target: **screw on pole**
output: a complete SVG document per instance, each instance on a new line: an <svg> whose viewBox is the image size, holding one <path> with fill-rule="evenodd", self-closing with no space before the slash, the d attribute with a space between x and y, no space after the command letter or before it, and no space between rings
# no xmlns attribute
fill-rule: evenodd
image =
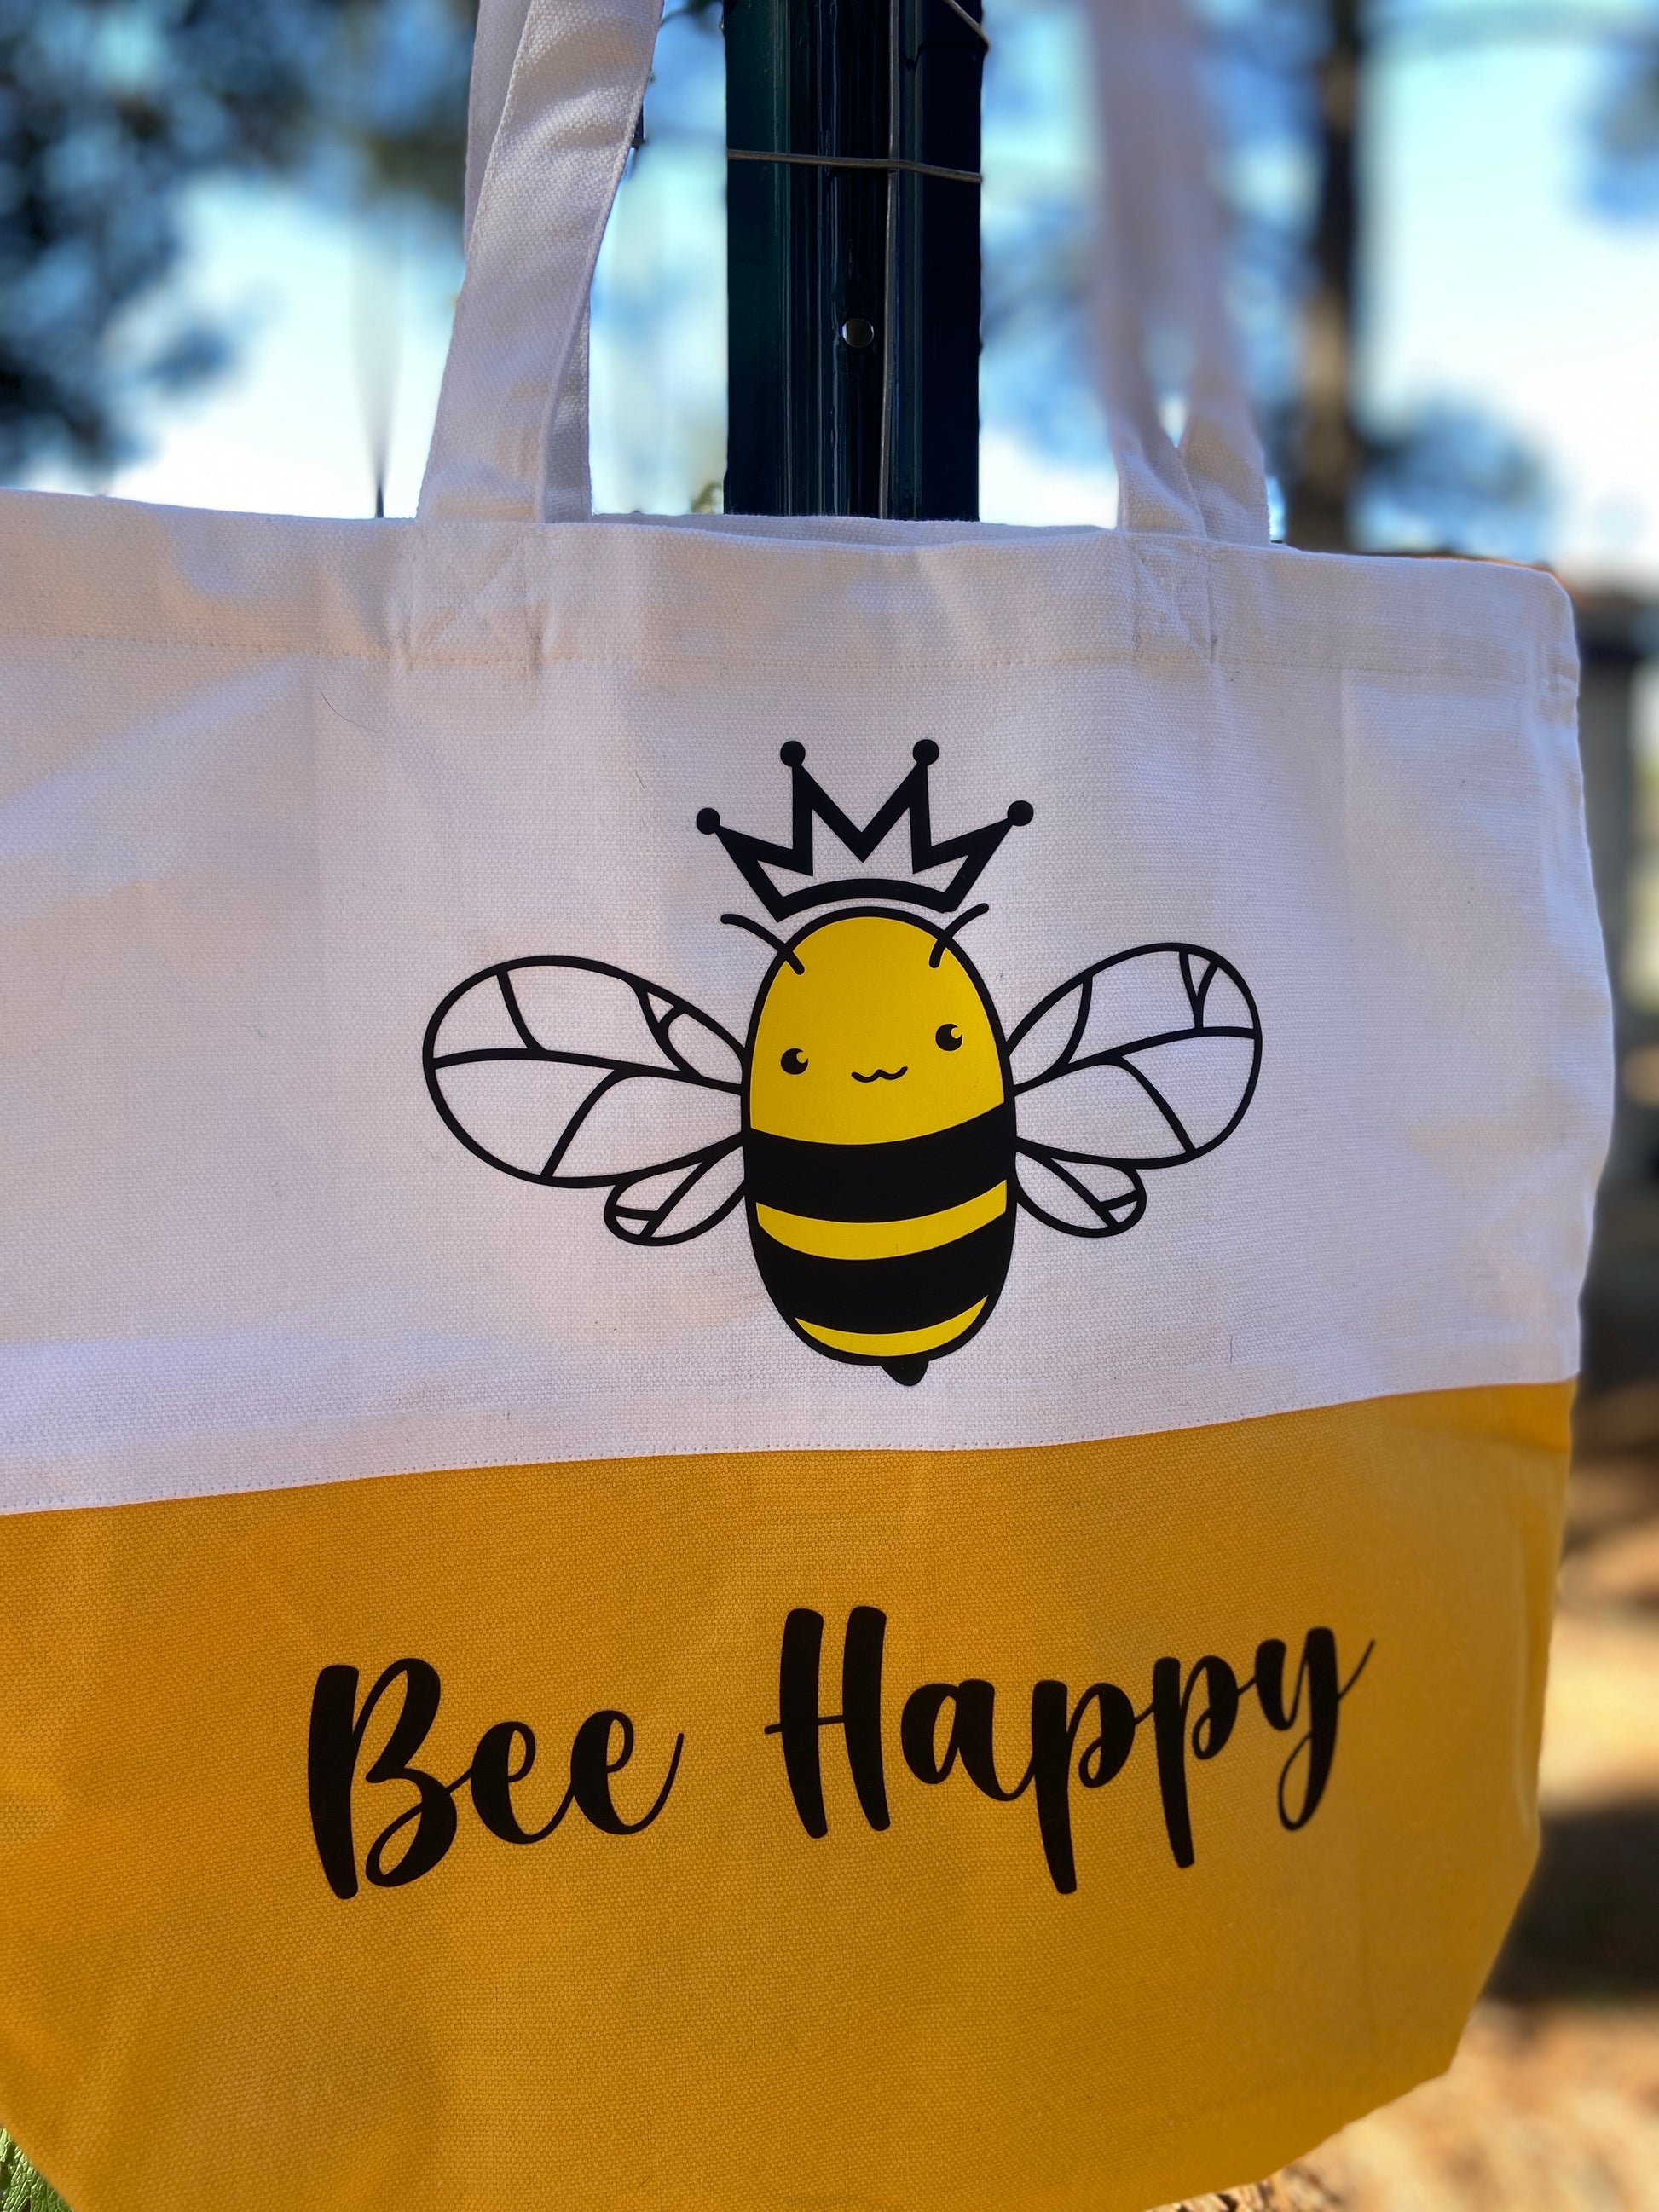
<svg viewBox="0 0 1659 2212"><path fill-rule="evenodd" d="M973 519L977 514L981 90L986 42L976 0L726 0L728 166L729 430L725 507L732 512Z"/></svg>

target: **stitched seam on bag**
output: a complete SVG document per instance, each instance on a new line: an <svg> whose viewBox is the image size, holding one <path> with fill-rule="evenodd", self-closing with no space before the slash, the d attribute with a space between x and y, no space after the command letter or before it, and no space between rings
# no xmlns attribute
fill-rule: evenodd
<svg viewBox="0 0 1659 2212"><path fill-rule="evenodd" d="M1255 653L1223 641L1215 621L1212 574L1216 569L1259 572L1265 549L1158 536L1143 543L1130 536L1117 541L1131 577L1145 574L1139 555L1167 550L1202 568L1206 605L1206 650L1166 650L1136 638L1120 646L988 655L897 659L877 646L867 662L873 672L1029 672L1054 667L1131 665L1158 669L1190 665L1411 678L1456 688L1510 686L1557 693L1570 714L1578 696L1579 664L1575 648L1536 640L1542 651L1504 652L1510 666L1500 671L1473 669L1456 657L1491 652L1492 625L1466 630L1442 628L1429 619L1387 662L1291 652L1278 641ZM723 672L752 664L760 670L841 671L849 665L845 648L830 646L780 659L775 642L759 639L744 653L701 653L684 647L615 653L547 653L536 649L532 611L541 595L531 589L530 559L535 532L517 531L502 564L516 567L518 589L512 603L523 642L514 648L472 652L411 648L405 636L364 647L303 641L143 635L102 627L51 629L23 625L9 628L0 611L0 636L231 653L262 659L316 659L410 667L502 668L529 675L545 666L658 670L671 659L689 669ZM744 546L868 558L884 549L757 538L738 541ZM1329 562L1390 574L1387 564L1358 556L1299 554L1295 549L1273 548L1310 570ZM957 544L894 548L892 561L978 549L968 541ZM1332 627L1269 601L1274 628ZM1454 665L1437 674L1423 667L1425 639ZM1101 597L1097 576L1092 590L1075 589L1079 605ZM463 624L471 609L466 599L456 600L452 613ZM1139 590L1127 612L1137 632L1141 623ZM930 610L919 604L906 613L925 622ZM1435 563L1465 572L1480 563ZM680 617L668 613L670 631Z"/></svg>
<svg viewBox="0 0 1659 2212"><path fill-rule="evenodd" d="M61 630L7 627L0 622L0 638L34 642L127 645L185 653L217 652L253 663L336 661L380 666L502 670L528 677L546 667L632 670L661 678L667 668L722 673L749 671L765 675L802 670L841 672L851 667L873 673L1026 672L1050 668L1126 666L1164 669L1224 667L1417 678L1426 690L1507 690L1537 691L1561 685L1576 699L1577 684L1567 672L1526 670L1498 674L1459 667L1444 672L1425 668L1420 657L1395 664L1311 658L1278 652L1255 656L1218 649L1213 656L1135 648L915 660L872 650L867 661L842 647L791 657L758 642L752 653L700 655L678 648L633 654L448 654L430 650L413 653L391 646L367 649L312 642L279 646L216 638L167 636L102 629Z"/></svg>
<svg viewBox="0 0 1659 2212"><path fill-rule="evenodd" d="M1285 546L1243 545L1176 533L1122 533L1103 530L1037 533L1074 549L1079 541L1096 548L1086 558L1093 570L1089 590L1096 596L1115 562L1133 574L1132 550L1164 550L1202 566L1207 586L1212 570L1264 579L1265 603L1279 621L1285 618L1283 579L1297 570L1323 592L1337 583L1337 570L1346 570L1363 592L1380 585L1387 595L1398 599L1407 624L1419 611L1409 604L1415 595L1407 579L1413 570L1436 569L1443 581L1430 589L1462 590L1474 572L1496 573L1484 564L1466 561L1411 562L1361 555L1327 555ZM659 518L597 517L584 526L611 540L659 538L672 561L685 556L690 541L699 538L710 556L788 562L793 555L827 562L836 574L850 562L876 562L896 570L921 561L921 575L951 573L965 556L1030 550L1018 531L1006 531L991 537L963 537L939 543L908 542L886 546L860 539L851 543L834 535L817 539L782 533L686 528ZM158 525L140 503L118 501L103 515L87 516L85 501L26 492L0 495L0 514L13 501L48 516L46 536L62 552L79 556L89 536L118 538L123 532L153 538ZM1269 650L1258 656L1220 649L1201 657L1224 665L1297 668L1313 672L1351 669L1358 674L1420 673L1415 639L1402 647L1402 660L1383 665ZM1553 678L1571 686L1577 680L1577 654L1568 647L1545 644L1543 652L1525 652L1520 670L1479 678L1457 671L1458 680L1528 684ZM1151 667L1167 664L1153 647L1152 653L1101 653L1025 659L1014 655L940 663L966 669L1109 664L1133 658ZM211 637L186 641L211 649L327 653L330 658L374 661L399 652L399 641L363 650L306 644L249 647L244 641ZM200 513L189 520L209 526L207 536L216 544L219 532L210 526L278 525L290 536L320 541L338 521L247 516L214 517ZM356 524L358 532L383 529L396 538L392 569L400 584L422 567L422 538L418 525L398 523L379 526ZM69 630L8 629L0 613L0 635L60 637L167 647L174 638L131 635L104 627ZM508 545L493 547L501 567L515 562L519 576L527 583L532 553L544 533L537 526L515 526ZM500 653L412 656L411 665L501 665ZM1497 609L1490 609L1487 621L1468 636L1468 647L1477 652L1498 627ZM516 610L528 629L533 607L547 594L523 589ZM845 656L830 647L821 660L810 657L797 665L811 668L842 666ZM624 667L635 665L632 655L591 657L592 665ZM774 665L773 647L761 641L754 648L758 659ZM934 663L890 661L884 657L883 665L930 670ZM1430 617L1417 635L1446 635ZM1565 604L1557 590L1557 625L1565 622ZM311 611L320 611L304 592L298 601ZM454 610L465 621L468 602L457 600ZM707 592L690 591L690 597L706 605ZM692 653L679 657L691 665L703 665ZM930 608L918 605L915 616L927 620ZM279 562L285 567L290 556L283 547ZM684 589L690 582L671 568ZM532 666L546 657L531 653ZM707 665L726 665L726 655ZM1212 590L1212 645L1215 643Z"/></svg>
<svg viewBox="0 0 1659 2212"><path fill-rule="evenodd" d="M618 1460L708 1460L714 1458L955 1458L966 1452L1074 1451L1091 1444L1127 1444L1206 1429L1231 1429L1255 1420L1278 1420L1295 1413L1333 1413L1395 1398L1435 1398L1471 1389L1553 1389L1578 1377L1575 1366L1545 1376L1501 1376L1498 1380L1417 1382L1394 1389L1367 1389L1346 1399L1319 1395L1279 1401L1268 1413L1220 1413L1212 1420L1181 1420L1152 1429L1122 1429L1105 1436L1049 1436L1012 1445L1006 1437L969 1437L945 1444L742 1444L660 1451L574 1451L547 1460L445 1460L433 1467L376 1467L357 1474L307 1475L295 1482L247 1482L227 1490L215 1485L189 1491L101 1491L90 1498L66 1498L61 1493L36 1493L18 1504L0 1505L0 1521L19 1513L109 1513L132 1506L167 1506L205 1498L258 1498L281 1491L335 1489L346 1482L394 1482L400 1478L513 1474L539 1467L607 1467Z"/></svg>
<svg viewBox="0 0 1659 2212"><path fill-rule="evenodd" d="M623 1461L683 1461L720 1457L850 1455L939 1456L965 1453L1064 1449L1085 1445L1126 1443L1307 1413L1334 1411L1405 1397L1433 1396L1478 1389L1553 1387L1576 1380L1577 1358L1565 1349L1577 1324L1565 1322L1543 1346L1535 1329L1444 1333L1365 1340L1366 1361L1375 1365L1377 1352L1424 1345L1480 1347L1494 1358L1506 1351L1529 1368L1542 1362L1549 1373L1462 1375L1456 1380L1367 1387L1333 1396L1329 1386L1278 1395L1269 1409L1257 1413L1226 1413L1111 1431L1046 1437L1018 1443L977 1433L942 1444L893 1443L711 1445L658 1450L569 1451L540 1458L471 1461L453 1456L425 1468L394 1464L362 1472L314 1475L293 1482L257 1481L229 1488L210 1485L198 1489L112 1493L66 1498L60 1493L40 1492L0 1509L0 1519L15 1513L111 1510L216 1497L239 1497L405 1476L481 1474L535 1468L610 1464ZM316 1435L320 1431L344 1437L398 1416L389 1414L352 1422L349 1418L263 1425L261 1437ZM106 1445L64 1455L67 1467L83 1456L106 1460L119 1445ZM1244 1370L1218 1361L1208 1363L1208 1376L1236 1376ZM148 1439L139 1449L155 1449Z"/></svg>

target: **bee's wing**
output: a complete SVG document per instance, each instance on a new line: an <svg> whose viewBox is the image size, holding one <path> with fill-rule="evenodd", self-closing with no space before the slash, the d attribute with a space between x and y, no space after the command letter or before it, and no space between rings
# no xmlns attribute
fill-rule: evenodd
<svg viewBox="0 0 1659 2212"><path fill-rule="evenodd" d="M1008 1045L1023 1150L1037 1160L1124 1170L1169 1168L1199 1158L1230 1136L1248 1108L1259 1073L1262 1036L1256 1005L1240 972L1221 956L1195 945L1169 943L1132 949L1096 963L1050 994L1015 1028Z"/></svg>
<svg viewBox="0 0 1659 2212"><path fill-rule="evenodd" d="M678 1243L699 1235L726 1218L743 1197L741 1136L736 1133L706 1149L688 1166L652 1170L614 1184L605 1205L605 1220L612 1233L627 1241L653 1244Z"/></svg>
<svg viewBox="0 0 1659 2212"><path fill-rule="evenodd" d="M1041 1144L1023 1139L1017 1146L1016 1186L1020 1205L1047 1225L1068 1235L1095 1238L1119 1235L1137 1224L1146 1206L1146 1184L1133 1168L1085 1157L1063 1154Z"/></svg>
<svg viewBox="0 0 1659 2212"><path fill-rule="evenodd" d="M741 1194L738 1122L742 1049L724 1029L679 996L610 964L557 954L499 963L469 978L446 997L428 1023L422 1056L428 1091L447 1127L472 1152L507 1174L552 1187L610 1187L605 1219L616 1235L639 1243L677 1243L711 1227L732 1209Z"/></svg>

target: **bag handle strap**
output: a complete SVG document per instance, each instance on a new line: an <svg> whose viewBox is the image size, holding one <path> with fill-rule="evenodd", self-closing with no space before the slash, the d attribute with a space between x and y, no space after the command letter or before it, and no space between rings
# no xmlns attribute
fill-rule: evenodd
<svg viewBox="0 0 1659 2212"><path fill-rule="evenodd" d="M513 71L532 0L484 0L477 18L470 79L463 233L464 246L469 248L475 216L489 155L505 110ZM590 364L589 319L586 307L566 364L548 435L547 471L541 519L547 520L581 520L592 513L588 409Z"/></svg>
<svg viewBox="0 0 1659 2212"><path fill-rule="evenodd" d="M482 0L471 91L465 210L467 264L418 512L424 517L483 515L552 521L587 514L587 301L592 271L647 81L661 0ZM1219 217L1206 172L1206 140L1192 33L1182 0L1092 0L1106 155L1099 274L1102 369L1119 486L1119 527L1256 544L1268 538L1263 461L1223 308ZM1177 447L1159 419L1153 360L1186 368L1186 422Z"/></svg>
<svg viewBox="0 0 1659 2212"><path fill-rule="evenodd" d="M587 301L599 246L644 98L662 0L482 0L469 107L465 268L417 512L423 520L481 516L523 520L566 520L589 513L586 398Z"/></svg>
<svg viewBox="0 0 1659 2212"><path fill-rule="evenodd" d="M463 247L470 243L486 167L505 109L514 66L527 20L531 0L483 0L477 14L470 75L463 219Z"/></svg>
<svg viewBox="0 0 1659 2212"><path fill-rule="evenodd" d="M1208 175L1208 141L1194 33L1183 0L1095 0L1091 10L1105 153L1098 283L1103 395L1119 482L1119 526L1127 531L1174 533L1262 544L1269 538L1263 456L1225 310L1221 214ZM1154 363L1185 386L1185 420L1178 447L1165 430L1156 399Z"/></svg>

